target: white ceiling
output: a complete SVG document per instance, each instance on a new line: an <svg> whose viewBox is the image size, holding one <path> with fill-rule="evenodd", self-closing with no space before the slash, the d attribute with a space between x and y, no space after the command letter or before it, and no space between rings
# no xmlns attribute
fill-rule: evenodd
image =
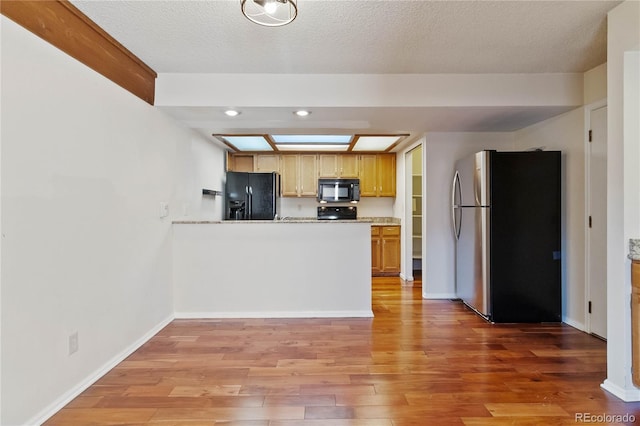
<svg viewBox="0 0 640 426"><path fill-rule="evenodd" d="M603 0L589 1L571 0L567 1L407 0L298 0L299 15L292 24L276 28L261 27L245 19L240 12L240 0L172 1L106 0L71 0L77 7L158 73L350 74L471 74L502 73L582 73L606 61L606 13L621 2ZM504 131L522 127L565 111L557 106L524 108L511 111L498 108L438 108L404 111L400 108L339 108L334 110L328 105L308 118L318 117L317 128L306 122L304 131L322 131L330 122L369 122L362 130L410 131L413 135L429 130L466 131ZM217 128L199 127L204 134L249 130L256 131L256 125L215 116ZM188 108L166 107L167 112L187 123L202 120L202 115L220 113L213 107ZM274 112L268 105L250 110L257 123L266 121ZM280 124L278 129L299 130L299 121L292 116L288 125Z"/></svg>

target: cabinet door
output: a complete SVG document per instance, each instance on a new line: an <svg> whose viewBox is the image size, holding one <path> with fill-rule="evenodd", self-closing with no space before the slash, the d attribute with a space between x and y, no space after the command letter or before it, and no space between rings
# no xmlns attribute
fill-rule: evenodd
<svg viewBox="0 0 640 426"><path fill-rule="evenodd" d="M317 181L318 177L317 166L317 159L315 154L300 154L299 157L298 186L298 195L305 197L313 197L317 196Z"/></svg>
<svg viewBox="0 0 640 426"><path fill-rule="evenodd" d="M360 180L360 196L377 196L377 156L374 154L364 154L360 156L359 166L360 170L359 176Z"/></svg>
<svg viewBox="0 0 640 426"><path fill-rule="evenodd" d="M280 160L281 168L281 175L282 195L286 197L294 197L298 196L298 155L293 155L289 154L287 155L282 155Z"/></svg>
<svg viewBox="0 0 640 426"><path fill-rule="evenodd" d="M248 172L254 172L254 156L251 154L228 154L227 159L227 171Z"/></svg>
<svg viewBox="0 0 640 426"><path fill-rule="evenodd" d="M340 177L347 178L357 178L359 175L359 156L354 154L343 154L338 156L339 162L338 160L339 173Z"/></svg>
<svg viewBox="0 0 640 426"><path fill-rule="evenodd" d="M255 164L255 172L279 172L279 155L275 154L257 154Z"/></svg>
<svg viewBox="0 0 640 426"><path fill-rule="evenodd" d="M396 154L380 154L378 157L378 177L377 194L378 196L395 197L396 193L396 169L395 164Z"/></svg>
<svg viewBox="0 0 640 426"><path fill-rule="evenodd" d="M372 236L371 237L371 260L372 274L374 275L381 272L382 243L380 235L379 236L380 227L376 226L372 226L371 229Z"/></svg>
<svg viewBox="0 0 640 426"><path fill-rule="evenodd" d="M334 154L318 154L318 160L319 176L324 178L329 177L338 177L338 155Z"/></svg>
<svg viewBox="0 0 640 426"><path fill-rule="evenodd" d="M381 272L390 273L395 273L399 272L400 268L400 239L384 239L382 246L382 259Z"/></svg>
<svg viewBox="0 0 640 426"><path fill-rule="evenodd" d="M397 225L392 227L383 227L381 263L381 272L386 273L399 273L400 269L400 229Z"/></svg>

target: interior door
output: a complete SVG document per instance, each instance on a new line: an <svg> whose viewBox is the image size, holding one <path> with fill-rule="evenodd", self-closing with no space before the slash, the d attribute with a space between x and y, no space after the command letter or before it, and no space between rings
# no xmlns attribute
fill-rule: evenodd
<svg viewBox="0 0 640 426"><path fill-rule="evenodd" d="M606 246L607 236L606 228L607 216L606 206L607 190L607 106L590 111L591 140L588 144L588 179L587 186L588 190L587 247L587 282L589 299L587 308L589 320L589 329L591 333L606 339L607 335L607 290L606 282L607 270L606 266L607 256L607 250Z"/></svg>

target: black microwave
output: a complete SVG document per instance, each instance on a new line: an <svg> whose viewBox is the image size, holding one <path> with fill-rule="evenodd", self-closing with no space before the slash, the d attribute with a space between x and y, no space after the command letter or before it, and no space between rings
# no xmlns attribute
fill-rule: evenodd
<svg viewBox="0 0 640 426"><path fill-rule="evenodd" d="M351 203L357 203L360 199L360 184L359 179L326 178L325 178L320 178L318 181L318 191L317 200L321 203L342 203L346 202Z"/></svg>

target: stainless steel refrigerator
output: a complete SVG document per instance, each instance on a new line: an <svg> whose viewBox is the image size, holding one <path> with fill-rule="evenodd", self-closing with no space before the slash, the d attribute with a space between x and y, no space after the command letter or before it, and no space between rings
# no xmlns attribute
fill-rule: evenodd
<svg viewBox="0 0 640 426"><path fill-rule="evenodd" d="M456 291L459 299L491 322L561 322L561 153L557 151L534 151L512 152L482 151L456 162L452 188L452 214L453 230L456 242Z"/></svg>
<svg viewBox="0 0 640 426"><path fill-rule="evenodd" d="M226 176L225 191L225 220L272 220L276 218L279 212L280 195L281 191L280 186L280 174L274 173L227 172Z"/></svg>

